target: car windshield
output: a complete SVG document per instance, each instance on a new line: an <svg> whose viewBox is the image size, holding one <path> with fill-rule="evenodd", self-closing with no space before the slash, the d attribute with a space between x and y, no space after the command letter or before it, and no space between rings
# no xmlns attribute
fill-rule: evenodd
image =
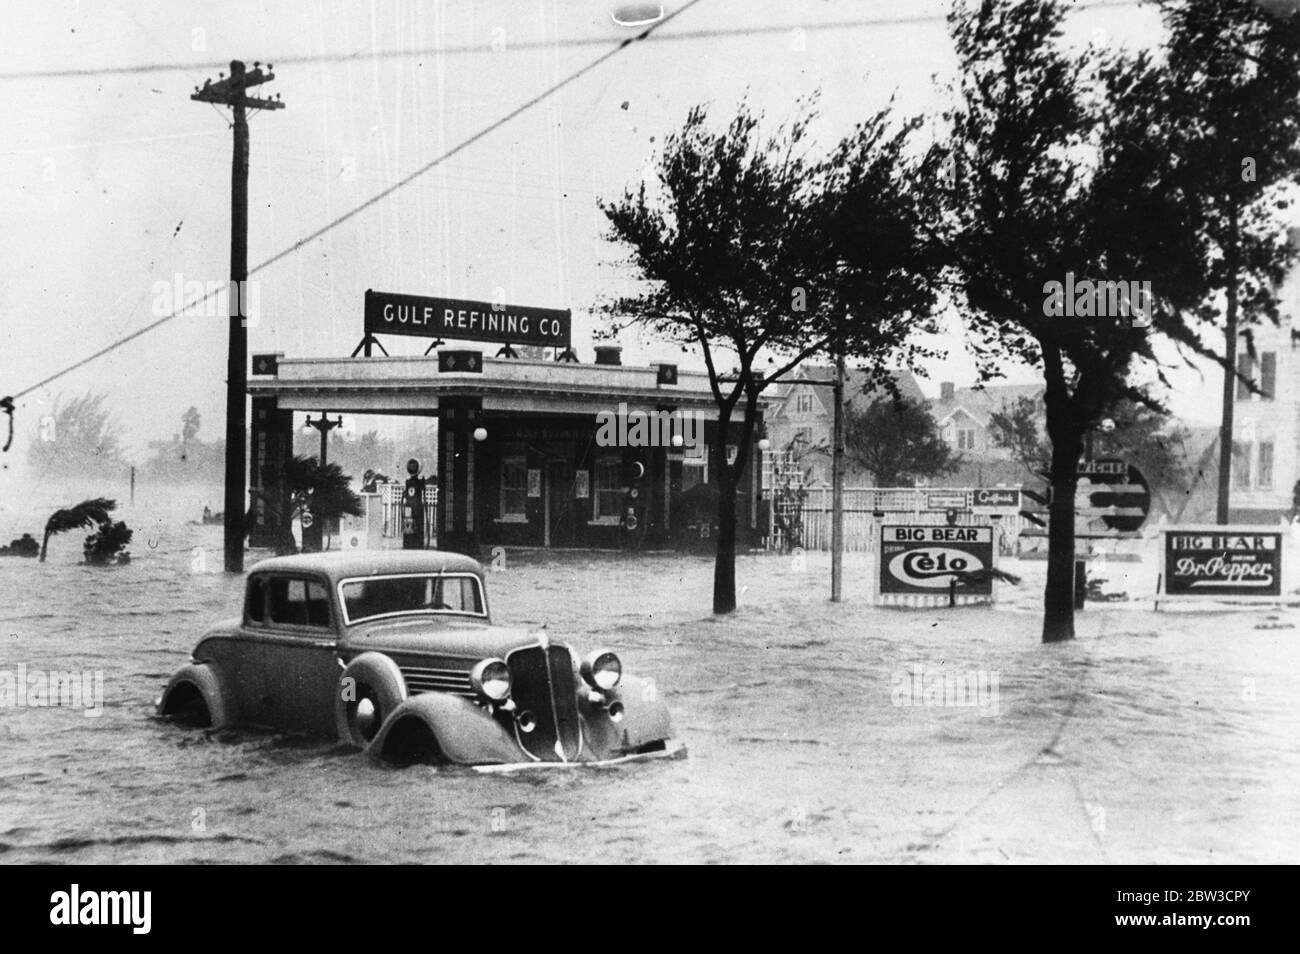
<svg viewBox="0 0 1300 954"><path fill-rule="evenodd" d="M374 577L343 582L341 590L345 612L349 622L395 614L426 613L447 613L484 615L479 579L473 575L430 574L393 577Z"/></svg>

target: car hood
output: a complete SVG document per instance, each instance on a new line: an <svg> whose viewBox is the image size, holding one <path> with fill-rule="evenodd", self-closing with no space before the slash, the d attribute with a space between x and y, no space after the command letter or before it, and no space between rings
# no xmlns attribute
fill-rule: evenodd
<svg viewBox="0 0 1300 954"><path fill-rule="evenodd" d="M542 631L538 629L498 626L477 621L443 617L433 618L421 617L364 623L351 627L339 642L339 650L343 652L361 652L365 651L435 653L455 656L502 657L509 651L519 647L536 644Z"/></svg>

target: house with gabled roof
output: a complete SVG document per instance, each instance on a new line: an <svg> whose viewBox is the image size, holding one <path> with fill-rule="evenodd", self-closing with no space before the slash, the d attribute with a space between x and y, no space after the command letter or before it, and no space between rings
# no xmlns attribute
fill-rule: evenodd
<svg viewBox="0 0 1300 954"><path fill-rule="evenodd" d="M804 364L793 370L786 380L773 385L768 391L774 404L767 417L767 434L774 456L788 451L808 475L809 486L829 485L831 481L831 445L834 419L832 382L836 373L832 365ZM886 392L883 383L873 381L872 376L863 370L850 368L845 372L845 406L855 409L868 405ZM915 376L910 371L898 371L890 373L901 396L925 404L925 397ZM845 480L851 485L864 486L870 482L869 474L855 472L851 465Z"/></svg>

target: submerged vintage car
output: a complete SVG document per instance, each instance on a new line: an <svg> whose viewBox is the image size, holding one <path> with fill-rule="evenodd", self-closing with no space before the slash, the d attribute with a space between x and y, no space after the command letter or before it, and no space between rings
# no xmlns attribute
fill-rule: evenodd
<svg viewBox="0 0 1300 954"><path fill-rule="evenodd" d="M361 554L315 554L280 557L260 562L249 571L242 616L213 626L200 638L189 663L173 675L157 704L160 716L213 728L255 726L334 736L386 761L502 766L596 763L685 753L673 742L669 713L657 698L653 682L624 674L617 654L604 648L579 657L566 643L552 640L544 630L497 626L491 622L482 566L467 556L434 550Z"/></svg>

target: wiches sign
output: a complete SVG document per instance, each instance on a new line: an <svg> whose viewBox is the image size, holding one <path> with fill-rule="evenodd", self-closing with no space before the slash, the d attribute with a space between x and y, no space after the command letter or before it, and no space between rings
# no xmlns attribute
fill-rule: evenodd
<svg viewBox="0 0 1300 954"><path fill-rule="evenodd" d="M1172 528L1163 531L1162 574L1158 600L1210 598L1276 600L1282 593L1283 532L1251 526L1205 526Z"/></svg>
<svg viewBox="0 0 1300 954"><path fill-rule="evenodd" d="M992 595L992 578L963 582L962 576L993 567L993 528L988 526L908 526L884 525L881 529L880 590L881 594L931 594L946 592L954 578L962 582L961 593L969 595Z"/></svg>

